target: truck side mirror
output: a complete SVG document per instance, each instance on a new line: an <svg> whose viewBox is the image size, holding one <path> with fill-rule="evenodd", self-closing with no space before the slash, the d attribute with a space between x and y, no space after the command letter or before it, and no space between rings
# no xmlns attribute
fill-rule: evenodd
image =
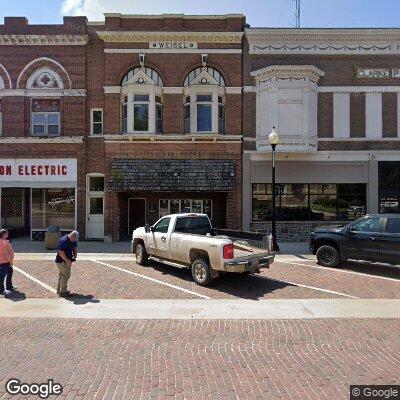
<svg viewBox="0 0 400 400"><path fill-rule="evenodd" d="M145 232L148 233L151 231L150 227L148 223L146 223L145 226Z"/></svg>

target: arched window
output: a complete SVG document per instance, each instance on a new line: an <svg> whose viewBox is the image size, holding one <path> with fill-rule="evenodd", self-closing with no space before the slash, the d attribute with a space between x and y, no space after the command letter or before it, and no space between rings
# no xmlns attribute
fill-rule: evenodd
<svg viewBox="0 0 400 400"><path fill-rule="evenodd" d="M123 78L121 82L121 95L122 133L162 133L163 129L163 109L162 105L163 89L162 91L163 83L161 77L156 71L148 67L136 67L129 71Z"/></svg>
<svg viewBox="0 0 400 400"><path fill-rule="evenodd" d="M184 119L185 133L218 133L223 134L225 131L225 81L222 75L214 68L203 66L192 70L186 77L184 81Z"/></svg>
<svg viewBox="0 0 400 400"><path fill-rule="evenodd" d="M52 94L52 90L58 90L64 88L63 82L60 76L55 71L50 68L42 67L33 72L29 77L26 83L26 88L40 91L40 95L31 99L31 134L37 136L58 136L60 133L60 124L61 120L60 109L60 101L59 94L56 95ZM48 91L48 95L43 96L43 90Z"/></svg>

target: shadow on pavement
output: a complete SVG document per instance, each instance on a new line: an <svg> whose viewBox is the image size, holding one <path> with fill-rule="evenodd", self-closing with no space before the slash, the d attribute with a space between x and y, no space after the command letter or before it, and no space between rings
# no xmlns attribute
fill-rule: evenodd
<svg viewBox="0 0 400 400"><path fill-rule="evenodd" d="M355 272L367 274L373 276L377 276L391 278L400 280L400 266L393 266L386 264L370 263L366 262L348 261L337 269L347 270Z"/></svg>
<svg viewBox="0 0 400 400"><path fill-rule="evenodd" d="M84 305L90 303L96 303L94 304L100 303L100 300L96 299L95 299L93 295L86 295L75 293L71 293L72 295L72 297L68 297L64 299L68 301L69 301L76 305Z"/></svg>
<svg viewBox="0 0 400 400"><path fill-rule="evenodd" d="M242 276L235 274L228 274L228 273L221 276L217 279L209 286L206 289L231 295L242 299L257 300L268 294L285 288L295 286L285 282L276 280L270 280L266 277L255 274L247 276ZM196 286L192 279L191 272L187 269L180 269L150 260L147 268L152 268L160 272L164 275L169 275L191 283ZM198 286L199 290L202 287Z"/></svg>
<svg viewBox="0 0 400 400"><path fill-rule="evenodd" d="M4 297L5 299L10 300L14 302L17 302L26 300L27 298L25 294L25 293L16 290L9 294L5 294Z"/></svg>

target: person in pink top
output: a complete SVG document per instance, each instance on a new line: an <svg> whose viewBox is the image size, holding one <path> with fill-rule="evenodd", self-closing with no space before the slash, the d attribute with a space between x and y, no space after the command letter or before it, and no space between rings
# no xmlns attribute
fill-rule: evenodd
<svg viewBox="0 0 400 400"><path fill-rule="evenodd" d="M1 229L0 232L0 294L10 294L14 289L12 282L12 277L13 271L12 267L14 256L14 252L12 246L8 240L8 229ZM4 281L6 278L6 289L4 289Z"/></svg>

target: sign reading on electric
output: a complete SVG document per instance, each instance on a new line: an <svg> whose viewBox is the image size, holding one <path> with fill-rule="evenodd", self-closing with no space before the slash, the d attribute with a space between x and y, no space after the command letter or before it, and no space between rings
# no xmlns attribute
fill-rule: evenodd
<svg viewBox="0 0 400 400"><path fill-rule="evenodd" d="M12 181L16 182L27 181L27 180L35 182L42 181L76 181L77 177L77 166L76 159L0 159L0 181Z"/></svg>

